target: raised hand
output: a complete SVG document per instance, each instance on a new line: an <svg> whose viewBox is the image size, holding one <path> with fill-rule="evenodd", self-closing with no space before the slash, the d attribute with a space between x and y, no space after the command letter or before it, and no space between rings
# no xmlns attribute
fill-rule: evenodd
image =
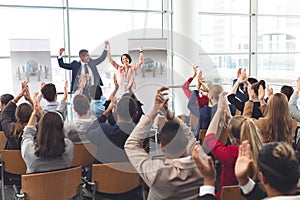
<svg viewBox="0 0 300 200"><path fill-rule="evenodd" d="M59 54L57 55L62 56L62 54L65 50L65 48L60 48L59 50Z"/></svg>
<svg viewBox="0 0 300 200"><path fill-rule="evenodd" d="M213 164L212 160L210 156L207 156L205 161L202 161L200 157L199 158L200 147L197 145L196 145L193 151L192 156L196 164L198 169L200 172L204 177L204 185L209 185L214 186L215 184L216 175L216 171Z"/></svg>
<svg viewBox="0 0 300 200"><path fill-rule="evenodd" d="M154 105L151 112L150 112L149 116L153 119L155 118L158 113L163 114L165 114L165 110L164 109L169 100L169 98L165 98L165 95L169 94L166 92L169 88L164 86L160 88L159 88L156 93L154 101Z"/></svg>
<svg viewBox="0 0 300 200"><path fill-rule="evenodd" d="M113 79L116 91L117 89L118 91L119 85L117 81L117 77L116 74L114 74Z"/></svg>
<svg viewBox="0 0 300 200"><path fill-rule="evenodd" d="M246 185L249 180L249 175L251 167L252 162L253 162L252 158L252 154L250 145L248 141L246 140L247 141L243 141L241 145L239 147L239 152L238 157L236 161L235 168L235 174L238 181L241 186Z"/></svg>
<svg viewBox="0 0 300 200"><path fill-rule="evenodd" d="M193 78L195 78L197 75L197 70L198 66L193 66L193 69L194 73L192 77Z"/></svg>
<svg viewBox="0 0 300 200"><path fill-rule="evenodd" d="M267 94L269 98L273 93L273 88L269 88L269 85L267 88Z"/></svg>
<svg viewBox="0 0 300 200"><path fill-rule="evenodd" d="M258 99L260 100L264 100L265 92L265 90L264 90L262 85L260 85L258 91Z"/></svg>
<svg viewBox="0 0 300 200"><path fill-rule="evenodd" d="M64 94L62 100L62 101L66 101L68 94L68 80L66 80L64 86Z"/></svg>

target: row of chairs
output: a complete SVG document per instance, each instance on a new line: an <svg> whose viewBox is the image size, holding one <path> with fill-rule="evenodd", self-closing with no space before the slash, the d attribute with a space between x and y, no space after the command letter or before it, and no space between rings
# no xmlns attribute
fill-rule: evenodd
<svg viewBox="0 0 300 200"><path fill-rule="evenodd" d="M86 144L74 144L74 158L72 162L73 167L66 169L48 172L30 174L26 174L26 166L21 156L21 150L2 150L1 177L1 190L2 200L5 200L5 192L4 188L5 184L5 173L8 173L21 176L21 192L18 192L15 186L16 198L19 199L29 199L33 200L38 199L50 200L55 199L70 199L76 195L81 196L82 186L89 183L92 187L92 199L95 200L97 192L108 194L116 194L125 193L139 187L142 182L140 177L129 162L120 163L98 164L92 164L92 173L91 182L88 182L82 175L82 168L91 165L94 160L94 156L96 148L93 144L90 143ZM144 194L142 190L140 194Z"/></svg>

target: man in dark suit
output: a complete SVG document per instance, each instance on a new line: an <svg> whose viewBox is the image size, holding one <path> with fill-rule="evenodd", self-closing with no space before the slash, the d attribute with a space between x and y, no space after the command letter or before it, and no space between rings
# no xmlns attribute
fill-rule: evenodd
<svg viewBox="0 0 300 200"><path fill-rule="evenodd" d="M105 48L100 56L96 59L95 60L90 58L89 53L87 50L83 49L79 51L79 53L80 61L73 61L70 63L64 63L63 59L62 58L62 53L63 53L65 49L63 48L62 47L59 51L58 62L60 67L68 70L72 70L71 91L71 92L75 92L78 89L79 85L79 78L83 75L88 74L91 78L91 85L98 85L102 86L104 84L103 83L96 67L99 64L105 60L107 55L107 49L108 41L106 41L105 44Z"/></svg>

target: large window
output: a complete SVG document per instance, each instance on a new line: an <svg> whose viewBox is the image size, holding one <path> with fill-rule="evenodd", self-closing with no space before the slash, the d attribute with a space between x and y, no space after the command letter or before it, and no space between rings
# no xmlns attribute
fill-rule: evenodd
<svg viewBox="0 0 300 200"><path fill-rule="evenodd" d="M265 79L268 84L275 87L284 84L288 84L293 85L300 71L299 65L300 43L300 5L297 0L217 0L209 1L201 0L199 6L199 24L198 28L199 42L201 46L208 54L221 75L221 82L231 84L231 80L236 76L237 67L246 67L251 75L261 79Z"/></svg>
<svg viewBox="0 0 300 200"><path fill-rule="evenodd" d="M10 67L11 66L10 49L9 39L48 39L50 42L50 46L52 74L52 81L58 85L58 91L62 91L64 80L70 77L70 71L59 68L56 58L59 48L65 47L66 61L78 59L78 51L83 48L89 50L94 57L102 53L104 41L137 29L146 29L150 28L159 29L163 29L163 21L162 0L116 0L112 1L102 0L88 0L84 1L76 0L51 0L46 1L32 0L14 0L8 1L0 0L0 23L1 27L0 38L0 66L6 69L1 69L2 74L0 88L1 93L8 92L13 93L12 88L2 83L12 83L12 77L3 75L12 74ZM113 49L120 49L116 52L123 52L125 48L128 51L128 43L124 42L121 49L118 44L113 44ZM147 38L147 30L138 36L142 38ZM131 38L137 37L135 34L126 35ZM109 65L104 63L106 69ZM129 39L121 36L125 40ZM101 74L103 70L99 69Z"/></svg>

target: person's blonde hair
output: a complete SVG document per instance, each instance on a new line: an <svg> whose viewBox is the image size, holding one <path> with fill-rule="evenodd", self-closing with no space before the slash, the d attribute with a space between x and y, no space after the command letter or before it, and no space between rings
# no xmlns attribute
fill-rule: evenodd
<svg viewBox="0 0 300 200"><path fill-rule="evenodd" d="M276 93L272 95L271 95L268 101L266 110L265 111L265 117L269 119L270 121L268 131L267 130L268 135L267 136L265 132L264 134L264 140L268 142L279 141L287 142L287 143L291 144L293 136L292 128L293 124L292 119L290 112L287 98L284 94L280 93Z"/></svg>
<svg viewBox="0 0 300 200"><path fill-rule="evenodd" d="M216 84L212 85L209 89L209 93L208 94L211 100L212 97L216 102L217 102L219 98L219 94L223 92L224 91L222 86L218 84Z"/></svg>
<svg viewBox="0 0 300 200"><path fill-rule="evenodd" d="M229 126L232 136L230 137L234 137L239 140L239 143L242 143L242 141L248 140L250 145L253 157L253 160L251 168L251 172L250 174L251 176L255 181L258 177L258 173L259 171L257 162L258 160L258 156L259 152L263 145L262 139L260 134L256 126L251 119L243 116L235 116L230 120L229 125Z"/></svg>

